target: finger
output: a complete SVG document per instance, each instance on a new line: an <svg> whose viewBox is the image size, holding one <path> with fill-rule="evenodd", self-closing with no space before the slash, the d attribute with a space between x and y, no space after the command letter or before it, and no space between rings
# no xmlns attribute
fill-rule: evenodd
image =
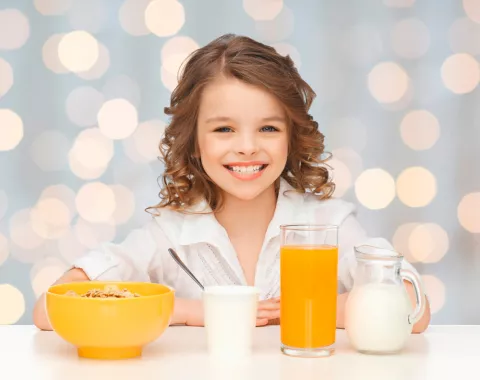
<svg viewBox="0 0 480 380"><path fill-rule="evenodd" d="M280 310L269 311L263 310L259 310L257 314L257 319L265 319L265 318L269 320L271 319L275 319L280 317Z"/></svg>
<svg viewBox="0 0 480 380"><path fill-rule="evenodd" d="M257 327L262 326L266 326L268 324L269 320L265 318L266 319L257 319L256 324Z"/></svg>
<svg viewBox="0 0 480 380"><path fill-rule="evenodd" d="M280 306L280 304L278 303L266 303L264 304L259 304L258 306L258 310L271 310L271 311L275 310L279 310Z"/></svg>
<svg viewBox="0 0 480 380"><path fill-rule="evenodd" d="M280 297L276 297L274 298L267 299L265 300L259 301L259 304L270 303L276 303L280 302Z"/></svg>

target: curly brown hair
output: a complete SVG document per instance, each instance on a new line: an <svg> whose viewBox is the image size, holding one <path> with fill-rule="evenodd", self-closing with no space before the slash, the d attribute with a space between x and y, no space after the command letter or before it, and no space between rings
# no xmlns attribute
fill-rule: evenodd
<svg viewBox="0 0 480 380"><path fill-rule="evenodd" d="M318 129L318 124L308 112L316 95L312 88L302 79L289 56L280 56L273 47L265 45L245 36L226 34L193 52L186 60L180 71L178 85L172 93L170 105L164 109L165 113L171 116L171 120L160 143L160 150L165 169L162 178L163 186L159 195L162 201L152 208L157 210L166 207L182 212L187 212L190 207L205 199L214 212L222 206L222 197L215 184L204 171L198 154L197 137L197 119L202 91L208 84L220 75L238 79L248 84L258 86L267 90L279 100L285 109L289 124L289 152L286 165L281 175L295 190L302 193L309 192L317 194L321 200L331 197L335 187L329 176L329 172L325 163L331 156L324 157L324 136Z"/></svg>

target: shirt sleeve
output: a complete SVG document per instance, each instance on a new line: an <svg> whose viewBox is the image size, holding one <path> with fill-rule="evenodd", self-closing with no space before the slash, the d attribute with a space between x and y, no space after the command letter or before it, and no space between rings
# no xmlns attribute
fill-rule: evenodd
<svg viewBox="0 0 480 380"><path fill-rule="evenodd" d="M339 232L339 257L338 272L339 288L338 293L348 292L352 289L354 282L355 270L357 263L354 246L367 245L391 250L395 250L388 240L382 238L370 237L359 223L355 215L353 207L340 225ZM402 261L402 269L406 269L411 271L418 275L421 281L419 274L412 264L407 261L405 256Z"/></svg>
<svg viewBox="0 0 480 380"><path fill-rule="evenodd" d="M97 249L91 251L74 261L72 266L83 270L90 280L109 281L124 281L163 282L162 254L163 250L167 250L171 245L169 241L157 223L154 218L141 228L135 229L128 234L124 241L118 244L112 243L106 243L102 245Z"/></svg>

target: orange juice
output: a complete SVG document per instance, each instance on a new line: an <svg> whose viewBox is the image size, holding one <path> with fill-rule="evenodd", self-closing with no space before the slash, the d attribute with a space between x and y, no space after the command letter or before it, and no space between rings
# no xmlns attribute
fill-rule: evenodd
<svg viewBox="0 0 480 380"><path fill-rule="evenodd" d="M282 246L280 258L281 292L281 341L283 345L293 348L317 348L329 346L335 343L336 320L338 248L330 245L299 245L297 246Z"/></svg>

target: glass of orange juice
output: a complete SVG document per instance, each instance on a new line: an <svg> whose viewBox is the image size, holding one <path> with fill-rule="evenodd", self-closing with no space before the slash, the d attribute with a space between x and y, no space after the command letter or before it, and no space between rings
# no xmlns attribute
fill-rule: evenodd
<svg viewBox="0 0 480 380"><path fill-rule="evenodd" d="M291 356L312 357L320 357L333 355L336 332L337 275L338 259L338 227L327 225L281 225L280 265L281 299L280 305L281 317L280 321L281 337L281 349L283 353Z"/></svg>

